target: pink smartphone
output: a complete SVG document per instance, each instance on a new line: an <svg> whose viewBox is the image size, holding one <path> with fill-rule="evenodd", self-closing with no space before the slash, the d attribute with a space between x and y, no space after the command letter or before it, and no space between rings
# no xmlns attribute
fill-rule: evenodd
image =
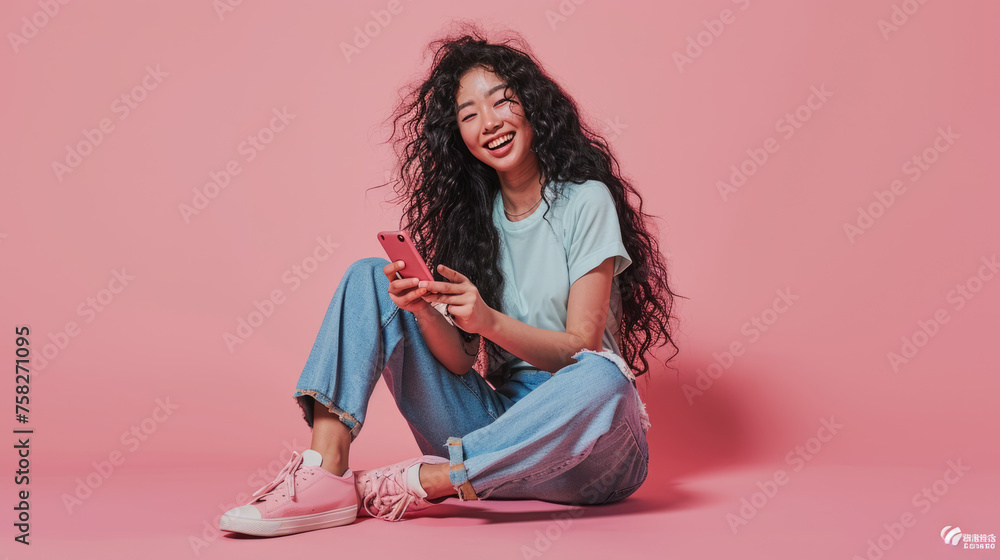
<svg viewBox="0 0 1000 560"><path fill-rule="evenodd" d="M396 274L404 278L411 278L415 277L421 280L434 281L434 278L424 260L418 252L407 232L403 231L384 231L378 233L378 238L390 260L394 262L402 260L405 266Z"/></svg>

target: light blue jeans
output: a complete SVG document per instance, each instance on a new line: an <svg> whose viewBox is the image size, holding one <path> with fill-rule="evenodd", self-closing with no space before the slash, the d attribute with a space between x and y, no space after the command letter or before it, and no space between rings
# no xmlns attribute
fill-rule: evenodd
<svg viewBox="0 0 1000 560"><path fill-rule="evenodd" d="M313 399L323 404L351 429L352 441L364 425L369 399L381 375L423 453L449 458L451 482L461 499L535 499L567 504L596 504L616 502L632 494L645 480L648 470L648 447L639 417L639 399L634 385L611 360L595 353L582 353L575 362L552 374L537 370L516 371L503 376L503 382L495 389L473 369L463 375L452 374L427 348L413 314L397 307L388 294L388 280L381 269L389 262L378 257L356 260L345 273L332 299L294 393L310 428L313 424Z"/></svg>

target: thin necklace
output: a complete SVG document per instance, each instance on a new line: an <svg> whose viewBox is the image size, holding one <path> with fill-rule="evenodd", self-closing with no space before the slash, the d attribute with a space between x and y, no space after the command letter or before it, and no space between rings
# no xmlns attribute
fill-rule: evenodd
<svg viewBox="0 0 1000 560"><path fill-rule="evenodd" d="M506 206L504 204L504 208L505 214L509 217L517 217L521 216L530 212L541 202L542 198L540 198L537 202L532 205L529 209L521 213L513 214L506 210Z"/></svg>

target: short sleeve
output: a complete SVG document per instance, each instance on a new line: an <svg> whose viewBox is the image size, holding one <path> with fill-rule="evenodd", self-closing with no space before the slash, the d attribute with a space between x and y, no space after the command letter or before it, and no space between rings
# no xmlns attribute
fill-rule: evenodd
<svg viewBox="0 0 1000 560"><path fill-rule="evenodd" d="M596 181L589 181L579 185L569 185L569 189L576 189L569 193L570 199L567 205L567 214L564 221L568 268L571 284L610 257L615 257L613 276L617 276L631 264L631 259L623 244L620 227L614 202L608 189L603 183Z"/></svg>

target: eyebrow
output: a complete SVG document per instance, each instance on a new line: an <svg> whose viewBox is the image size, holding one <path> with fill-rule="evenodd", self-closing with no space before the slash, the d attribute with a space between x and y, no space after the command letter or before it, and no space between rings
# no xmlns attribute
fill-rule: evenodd
<svg viewBox="0 0 1000 560"><path fill-rule="evenodd" d="M505 83L501 83L489 89L486 94L486 98L490 96L498 90L507 88L509 86ZM473 101L468 101L456 107L456 113L465 107L473 104Z"/></svg>

